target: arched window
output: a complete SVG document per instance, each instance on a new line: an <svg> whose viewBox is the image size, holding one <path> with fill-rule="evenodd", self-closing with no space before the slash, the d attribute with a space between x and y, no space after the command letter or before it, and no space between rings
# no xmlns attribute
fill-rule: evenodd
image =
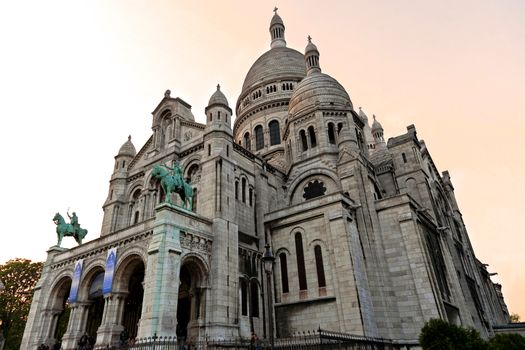
<svg viewBox="0 0 525 350"><path fill-rule="evenodd" d="M269 123L270 141L270 145L276 145L281 143L280 131L279 122L275 120L274 120Z"/></svg>
<svg viewBox="0 0 525 350"><path fill-rule="evenodd" d="M208 156L211 156L211 146L212 145L208 144Z"/></svg>
<svg viewBox="0 0 525 350"><path fill-rule="evenodd" d="M256 150L259 150L263 148L264 146L264 142L263 129L261 125L257 125L254 130L255 134L256 142Z"/></svg>
<svg viewBox="0 0 525 350"><path fill-rule="evenodd" d="M308 147L307 141L306 134L304 130L301 130L300 133L301 142L302 146L302 151L306 151Z"/></svg>
<svg viewBox="0 0 525 350"><path fill-rule="evenodd" d="M331 144L335 144L335 138L334 125L333 123L329 123L328 126L328 133L329 143Z"/></svg>
<svg viewBox="0 0 525 350"><path fill-rule="evenodd" d="M310 143L312 148L316 147L316 145L317 145L315 132L313 126L309 126L311 127L308 127L308 131L310 139Z"/></svg>
<svg viewBox="0 0 525 350"><path fill-rule="evenodd" d="M326 283L324 269L323 263L322 252L320 245L316 245L314 249L316 265L317 272L318 284L319 288L326 287Z"/></svg>
<svg viewBox="0 0 525 350"><path fill-rule="evenodd" d="M258 286L256 281L252 281L251 283L250 294L250 311L251 316L256 317L260 316L259 315L259 309Z"/></svg>
<svg viewBox="0 0 525 350"><path fill-rule="evenodd" d="M212 119L212 113L210 113L209 116L209 120L211 123Z"/></svg>
<svg viewBox="0 0 525 350"><path fill-rule="evenodd" d="M247 131L244 135L244 146L247 150L251 150L250 137L250 135Z"/></svg>
<svg viewBox="0 0 525 350"><path fill-rule="evenodd" d="M251 188L249 188L249 205L252 206L253 202L253 189Z"/></svg>
<svg viewBox="0 0 525 350"><path fill-rule="evenodd" d="M307 200L321 196L325 194L327 189L322 181L320 181L316 179L316 180L309 182L304 188L303 193L303 197Z"/></svg>
<svg viewBox="0 0 525 350"><path fill-rule="evenodd" d="M246 179L244 178L242 178L242 202L245 203L246 201Z"/></svg>
<svg viewBox="0 0 525 350"><path fill-rule="evenodd" d="M289 291L288 277L287 264L287 258L285 253L280 253L279 256L280 261L281 279L282 289L282 293L288 293Z"/></svg>
<svg viewBox="0 0 525 350"><path fill-rule="evenodd" d="M134 221L133 223L134 225L138 223L139 221L139 211L136 211L134 215Z"/></svg>
<svg viewBox="0 0 525 350"><path fill-rule="evenodd" d="M240 199L238 197L239 184L239 181L235 181L235 198L236 200Z"/></svg>
<svg viewBox="0 0 525 350"><path fill-rule="evenodd" d="M248 291L246 283L244 280L241 280L241 313L243 316L247 316L248 314L248 302L247 304L248 296Z"/></svg>
<svg viewBox="0 0 525 350"><path fill-rule="evenodd" d="M303 249L302 236L299 232L295 234L295 243L297 263L299 283L300 290L307 290L307 284L305 268L304 253Z"/></svg>
<svg viewBox="0 0 525 350"><path fill-rule="evenodd" d="M402 153L402 158L404 163L407 163L407 159L405 153Z"/></svg>

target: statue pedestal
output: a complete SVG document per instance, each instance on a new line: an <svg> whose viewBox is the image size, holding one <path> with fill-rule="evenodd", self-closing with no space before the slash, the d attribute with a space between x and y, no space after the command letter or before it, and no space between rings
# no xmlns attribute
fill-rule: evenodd
<svg viewBox="0 0 525 350"><path fill-rule="evenodd" d="M176 220L179 212L185 212L184 209L167 204L162 204L156 208L156 217L153 231L153 235L148 248L148 258L144 283L144 292L141 321L140 321L138 338L154 336L152 335L176 337L177 311L179 284L179 277L181 258L180 230Z"/></svg>

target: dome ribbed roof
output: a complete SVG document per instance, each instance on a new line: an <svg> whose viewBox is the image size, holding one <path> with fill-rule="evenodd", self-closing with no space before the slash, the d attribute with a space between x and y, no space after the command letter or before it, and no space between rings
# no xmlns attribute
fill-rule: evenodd
<svg viewBox="0 0 525 350"><path fill-rule="evenodd" d="M321 73L316 73L307 76L298 84L289 102L289 113L293 116L303 110L316 105L343 108L348 108L352 109L352 103L348 94L342 85L336 80L327 74Z"/></svg>
<svg viewBox="0 0 525 350"><path fill-rule="evenodd" d="M242 89L241 96L256 84L273 81L283 78L297 78L301 79L306 76L306 68L303 54L295 50L285 47L275 47L263 54L257 59L248 72L244 81Z"/></svg>
<svg viewBox="0 0 525 350"><path fill-rule="evenodd" d="M275 13L271 20L270 27L276 24L280 24L284 26L284 24L282 18L276 13Z"/></svg>
<svg viewBox="0 0 525 350"><path fill-rule="evenodd" d="M225 96L220 89L220 85L217 85L217 89L210 98L208 105L209 106L213 105L214 104L221 104L227 106L229 106L228 102Z"/></svg>
<svg viewBox="0 0 525 350"><path fill-rule="evenodd" d="M122 145L118 153L118 156L128 156L135 157L136 153L136 151L135 147L131 141L131 136L129 136L127 141Z"/></svg>
<svg viewBox="0 0 525 350"><path fill-rule="evenodd" d="M373 121L372 127L372 131L381 129L382 131L383 129L383 128L381 124L376 120L376 117L377 116L373 115L374 123Z"/></svg>

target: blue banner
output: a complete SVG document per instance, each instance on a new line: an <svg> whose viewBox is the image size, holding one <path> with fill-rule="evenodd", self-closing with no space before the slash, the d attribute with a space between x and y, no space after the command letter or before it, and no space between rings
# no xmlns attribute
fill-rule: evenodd
<svg viewBox="0 0 525 350"><path fill-rule="evenodd" d="M72 282L71 286L70 293L68 300L69 303L73 303L77 301L78 289L82 272L83 264L83 259L82 259L75 261L75 265L74 269Z"/></svg>
<svg viewBox="0 0 525 350"><path fill-rule="evenodd" d="M115 247L116 248L111 248L108 252L106 263L102 292L104 294L111 293L112 291L112 285L116 263L117 253L117 248Z"/></svg>

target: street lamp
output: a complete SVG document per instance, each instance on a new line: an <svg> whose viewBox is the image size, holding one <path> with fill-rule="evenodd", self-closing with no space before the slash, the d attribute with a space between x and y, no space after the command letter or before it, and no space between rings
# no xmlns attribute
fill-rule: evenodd
<svg viewBox="0 0 525 350"><path fill-rule="evenodd" d="M266 275L267 281L267 295L268 301L267 299L268 311L268 319L269 323L268 328L270 339L271 350L274 348L274 343L273 320L273 305L271 281L271 276L273 272L273 266L275 259L271 250L268 242L265 246L265 250L264 254L262 258Z"/></svg>

